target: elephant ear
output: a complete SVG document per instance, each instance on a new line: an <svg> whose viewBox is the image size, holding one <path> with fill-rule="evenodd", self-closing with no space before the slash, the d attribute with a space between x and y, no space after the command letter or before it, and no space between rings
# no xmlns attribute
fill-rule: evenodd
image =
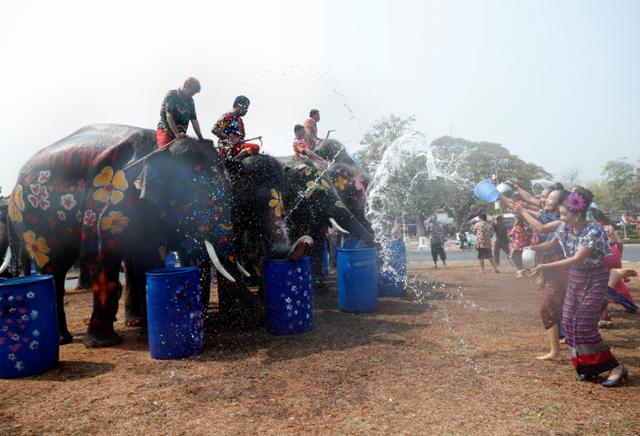
<svg viewBox="0 0 640 436"><path fill-rule="evenodd" d="M167 194L165 189L164 182L159 169L151 161L144 164L142 172L136 179L140 181L140 198L152 203L159 207L161 211L166 212L167 204Z"/></svg>

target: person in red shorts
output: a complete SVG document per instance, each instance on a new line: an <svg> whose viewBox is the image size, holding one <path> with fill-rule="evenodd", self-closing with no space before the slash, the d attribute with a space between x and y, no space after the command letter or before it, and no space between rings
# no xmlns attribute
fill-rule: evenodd
<svg viewBox="0 0 640 436"><path fill-rule="evenodd" d="M241 158L259 153L260 147L258 144L244 142L245 138L245 127L242 117L246 115L251 101L245 96L241 95L234 100L232 111L222 115L214 125L211 132L219 139L218 143L220 156L230 158Z"/></svg>
<svg viewBox="0 0 640 436"><path fill-rule="evenodd" d="M203 140L196 114L195 105L192 97L201 90L200 82L196 78L190 77L185 80L183 84L179 89L168 91L162 102L160 114L160 120L157 126L157 147L162 148L174 140L185 137L190 121L198 139Z"/></svg>

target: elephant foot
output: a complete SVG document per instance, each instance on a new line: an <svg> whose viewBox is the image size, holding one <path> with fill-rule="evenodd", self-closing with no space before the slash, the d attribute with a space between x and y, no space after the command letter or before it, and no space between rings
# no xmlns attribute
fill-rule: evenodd
<svg viewBox="0 0 640 436"><path fill-rule="evenodd" d="M90 331L87 332L87 335L84 341L84 345L88 348L100 348L114 346L120 344L122 341L122 337L116 333L112 329L111 332L106 332L108 333L98 335Z"/></svg>
<svg viewBox="0 0 640 436"><path fill-rule="evenodd" d="M69 332L65 330L65 331L59 333L58 335L59 345L63 345L68 344L73 342L73 337Z"/></svg>

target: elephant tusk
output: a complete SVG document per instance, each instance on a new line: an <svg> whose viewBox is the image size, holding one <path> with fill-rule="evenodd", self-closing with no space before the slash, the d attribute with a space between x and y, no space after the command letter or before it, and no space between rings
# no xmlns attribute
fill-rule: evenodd
<svg viewBox="0 0 640 436"><path fill-rule="evenodd" d="M340 232L345 234L349 234L350 232L340 227L333 217L329 218L329 221L334 228Z"/></svg>
<svg viewBox="0 0 640 436"><path fill-rule="evenodd" d="M220 262L213 246L209 241L205 240L205 246L208 254L211 260L217 271L221 274L228 280L233 283L237 282L225 269Z"/></svg>
<svg viewBox="0 0 640 436"><path fill-rule="evenodd" d="M10 247L7 247L7 248L4 260L1 266L0 267L0 274L5 272L8 267L10 263L11 257L11 252Z"/></svg>
<svg viewBox="0 0 640 436"><path fill-rule="evenodd" d="M293 244L292 245L288 253L287 257L290 257L292 254L301 243L309 245L313 245L313 238L307 235L303 235Z"/></svg>
<svg viewBox="0 0 640 436"><path fill-rule="evenodd" d="M236 265L238 269L241 273L247 277L251 277L251 275L243 266L239 261L236 261Z"/></svg>

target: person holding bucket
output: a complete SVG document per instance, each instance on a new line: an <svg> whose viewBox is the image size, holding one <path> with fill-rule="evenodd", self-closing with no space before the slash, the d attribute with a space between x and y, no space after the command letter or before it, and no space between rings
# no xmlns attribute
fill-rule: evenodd
<svg viewBox="0 0 640 436"><path fill-rule="evenodd" d="M598 330L599 313L602 306L606 301L609 272L603 261L610 253L610 246L605 232L599 225L587 221L586 215L593 198L592 193L583 187L575 187L560 207L561 223L555 232L553 240L531 247L538 251L561 247L567 259L539 265L531 271L535 273L550 269L569 268L569 281L563 308L562 324L564 334L566 335L572 362L577 372L576 381L594 381L601 373L609 371L608 378L601 384L605 387L614 387L620 385L628 376L628 370L619 363L601 337Z"/></svg>
<svg viewBox="0 0 640 436"><path fill-rule="evenodd" d="M488 259L495 273L500 273L493 258L491 239L494 233L493 227L487 222L487 217L485 213L481 213L477 215L479 220L473 227L473 231L476 237L476 248L481 272L485 273L484 259Z"/></svg>

